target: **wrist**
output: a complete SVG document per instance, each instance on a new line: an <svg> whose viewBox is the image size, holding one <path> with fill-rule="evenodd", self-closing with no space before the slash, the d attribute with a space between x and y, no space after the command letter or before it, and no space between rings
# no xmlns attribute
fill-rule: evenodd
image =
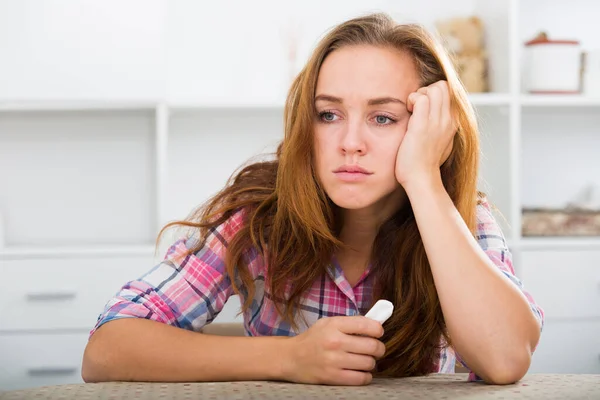
<svg viewBox="0 0 600 400"><path fill-rule="evenodd" d="M443 187L443 182L441 176L441 172L439 168L432 171L424 172L426 171L414 173L401 182L400 183L407 194L409 198L414 195L418 195L420 193L438 189L439 187Z"/></svg>
<svg viewBox="0 0 600 400"><path fill-rule="evenodd" d="M294 337L273 337L273 344L271 347L271 360L276 360L274 364L267 365L267 368L271 370L268 373L270 379L280 381L292 381L293 371L295 363L293 357L293 351L295 343Z"/></svg>

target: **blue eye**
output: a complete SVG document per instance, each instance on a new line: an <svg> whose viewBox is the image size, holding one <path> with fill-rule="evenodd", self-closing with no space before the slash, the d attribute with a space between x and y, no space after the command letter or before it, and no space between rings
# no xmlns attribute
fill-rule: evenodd
<svg viewBox="0 0 600 400"><path fill-rule="evenodd" d="M376 119L376 123L380 125L387 125L393 123L394 121L390 118L386 116L382 115L377 115L375 121Z"/></svg>
<svg viewBox="0 0 600 400"><path fill-rule="evenodd" d="M319 115L320 119L324 122L334 122L336 119L337 115L332 112L326 111L325 112L321 112Z"/></svg>

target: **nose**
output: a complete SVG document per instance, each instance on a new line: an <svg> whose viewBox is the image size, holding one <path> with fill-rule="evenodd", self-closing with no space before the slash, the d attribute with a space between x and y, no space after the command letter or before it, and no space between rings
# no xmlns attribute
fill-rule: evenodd
<svg viewBox="0 0 600 400"><path fill-rule="evenodd" d="M340 148L342 154L347 155L355 155L353 154L364 155L366 152L366 144L364 134L364 127L360 120L356 119L358 120L353 121L349 121L343 134L341 139Z"/></svg>

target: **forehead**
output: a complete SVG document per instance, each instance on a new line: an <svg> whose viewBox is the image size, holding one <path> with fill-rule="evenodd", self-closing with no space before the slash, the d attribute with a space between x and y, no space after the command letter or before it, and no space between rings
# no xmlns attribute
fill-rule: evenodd
<svg viewBox="0 0 600 400"><path fill-rule="evenodd" d="M419 80L412 56L407 52L392 48L369 46L347 46L335 50L326 57L320 69L317 81L316 93L334 95L345 99L356 98L372 98L386 95L406 98L411 92L415 91L420 87Z"/></svg>

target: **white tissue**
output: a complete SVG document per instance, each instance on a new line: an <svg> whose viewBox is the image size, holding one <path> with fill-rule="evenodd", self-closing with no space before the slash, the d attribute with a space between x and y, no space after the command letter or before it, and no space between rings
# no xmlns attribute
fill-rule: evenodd
<svg viewBox="0 0 600 400"><path fill-rule="evenodd" d="M365 317L372 319L381 323L382 324L392 315L394 307L390 301L384 299L377 301L375 305L365 314Z"/></svg>

